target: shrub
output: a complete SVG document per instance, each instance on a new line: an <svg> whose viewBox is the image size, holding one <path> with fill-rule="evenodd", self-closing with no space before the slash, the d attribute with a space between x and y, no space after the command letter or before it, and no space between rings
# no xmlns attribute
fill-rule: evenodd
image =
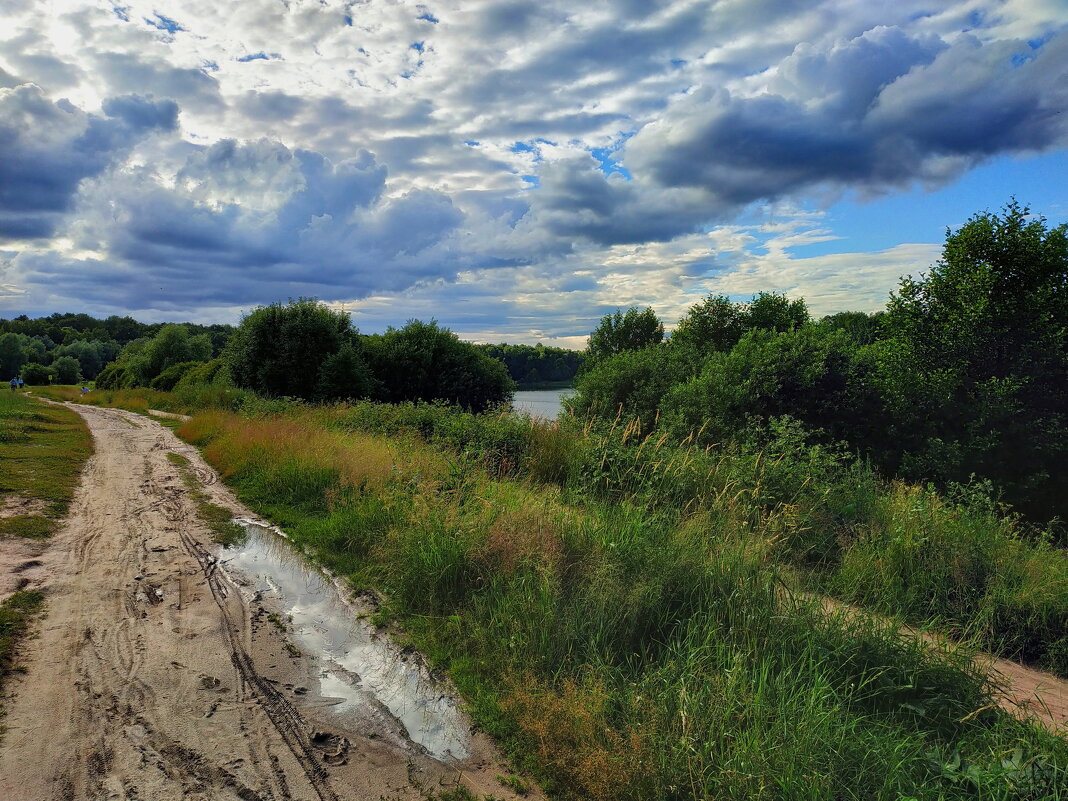
<svg viewBox="0 0 1068 801"><path fill-rule="evenodd" d="M149 382L150 388L160 391L168 392L173 390L181 379L192 369L205 363L194 361L188 361L176 364L167 368Z"/></svg>
<svg viewBox="0 0 1068 801"><path fill-rule="evenodd" d="M414 401L446 401L478 412L507 401L516 387L504 365L486 355L473 345L461 341L454 332L439 327L435 320L429 323L413 320L401 329L391 329L381 336L368 337L365 343L375 377L382 382L385 399L393 402Z"/></svg>
<svg viewBox="0 0 1068 801"><path fill-rule="evenodd" d="M22 368L21 375L26 384L33 385L47 385L51 382L54 372L51 368L37 363L32 362L25 364Z"/></svg>

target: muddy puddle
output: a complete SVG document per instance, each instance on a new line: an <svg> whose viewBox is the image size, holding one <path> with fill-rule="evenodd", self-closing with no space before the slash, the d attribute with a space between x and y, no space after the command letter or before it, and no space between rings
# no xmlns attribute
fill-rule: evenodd
<svg viewBox="0 0 1068 801"><path fill-rule="evenodd" d="M288 638L306 657L315 661L313 674L319 686L307 688L309 697L323 699L330 714L378 722L402 739L407 739L439 760L466 759L470 745L470 725L447 689L434 681L420 663L357 616L368 611L345 599L330 577L310 566L279 530L255 520L237 519L249 535L243 544L223 549L219 556L222 567L250 594L258 595L266 607L275 609L289 629Z"/></svg>

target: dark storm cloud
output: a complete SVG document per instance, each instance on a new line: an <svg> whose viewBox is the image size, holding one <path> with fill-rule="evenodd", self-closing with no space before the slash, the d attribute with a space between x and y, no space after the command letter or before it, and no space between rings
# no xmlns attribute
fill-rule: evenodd
<svg viewBox="0 0 1068 801"><path fill-rule="evenodd" d="M224 140L209 147L193 149L175 176L174 187L161 185L150 169L133 170L92 187L81 198L76 236L79 243L109 253L110 260L72 260L59 255L16 258L15 265L29 276L28 282L48 286L61 279L65 288L77 288L87 302L120 304L130 308L162 308L201 297L211 304L232 305L263 302L309 292L325 299L346 298L382 289L398 290L429 277L454 277L462 265L457 251L448 241L464 218L446 195L428 190L411 191L396 197L382 198L387 172L369 152L335 164L317 152L291 149L266 139L247 143Z"/></svg>
<svg viewBox="0 0 1068 801"><path fill-rule="evenodd" d="M702 91L686 99L677 112L647 126L628 143L624 166L664 187L699 187L719 202L738 205L825 185L875 191L904 186L916 180L945 181L987 157L1000 153L1038 151L1063 144L1068 133L1068 56L1064 34L1035 49L1022 42L983 43L965 34L948 46L938 38L912 39L894 29L876 29L822 55L799 47L770 80L767 93L741 97L724 90Z"/></svg>
<svg viewBox="0 0 1068 801"><path fill-rule="evenodd" d="M104 104L104 116L86 114L64 100L52 103L36 85L26 84L10 89L0 89L0 237L12 239L40 238L50 236L69 209L78 186L85 178L99 174L121 157L145 134L154 130L173 130L177 123L177 106L171 101L153 101L135 96L108 99Z"/></svg>

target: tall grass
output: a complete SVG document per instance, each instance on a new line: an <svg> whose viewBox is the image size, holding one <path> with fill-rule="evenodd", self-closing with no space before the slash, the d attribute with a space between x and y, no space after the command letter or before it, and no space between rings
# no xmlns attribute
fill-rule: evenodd
<svg viewBox="0 0 1068 801"><path fill-rule="evenodd" d="M782 441L755 451L697 450L639 438L625 428L580 431L497 415L473 417L429 407L340 407L309 409L283 404L245 417L217 410L196 417L177 432L199 446L245 500L284 525L294 540L358 586L381 590L385 613L402 621L411 639L454 676L477 718L558 798L623 799L970 799L1065 798L1068 745L991 707L991 689L964 649L938 649L901 635L896 626L855 615L830 615L817 603L782 591L784 561L840 576L843 588L858 584L844 568L852 548L899 522L903 493L784 432Z"/></svg>
<svg viewBox="0 0 1068 801"><path fill-rule="evenodd" d="M771 426L772 435L758 444L727 443L705 448L670 441L666 435L642 435L639 422L626 420L547 423L503 413L472 415L441 406L360 403L324 413L323 425L393 436L405 434L448 449L497 477L525 478L537 484L562 487L572 503L625 503L696 526L708 526L740 535L757 536L774 543L777 560L796 567L803 586L923 626L935 621L950 634L977 640L992 651L1068 676L1068 554L1045 538L1024 531L1018 521L1000 512L983 486L962 487L948 500L930 489L881 480L867 465L840 451L810 442L797 424L779 420Z"/></svg>

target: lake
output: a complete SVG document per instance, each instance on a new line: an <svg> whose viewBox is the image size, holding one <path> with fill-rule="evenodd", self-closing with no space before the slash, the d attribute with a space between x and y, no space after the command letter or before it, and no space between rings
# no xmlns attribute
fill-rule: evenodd
<svg viewBox="0 0 1068 801"><path fill-rule="evenodd" d="M515 410L527 413L536 418L550 420L555 419L563 409L562 400L575 393L571 387L563 389L516 391L512 404Z"/></svg>

